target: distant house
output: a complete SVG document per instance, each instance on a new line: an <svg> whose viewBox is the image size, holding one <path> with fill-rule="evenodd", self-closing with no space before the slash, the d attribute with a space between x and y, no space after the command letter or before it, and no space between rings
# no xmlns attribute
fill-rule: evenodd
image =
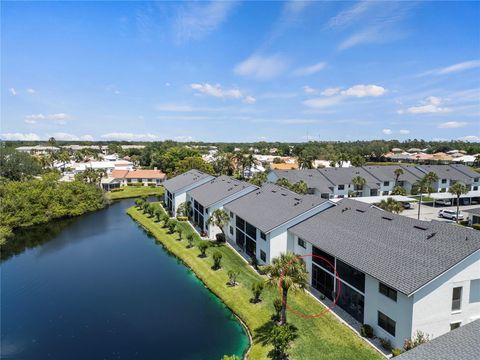
<svg viewBox="0 0 480 360"><path fill-rule="evenodd" d="M165 192L165 206L172 216L176 216L177 214L178 207L187 200L187 192L193 189L214 179L215 177L194 169L167 180L164 182Z"/></svg>
<svg viewBox="0 0 480 360"><path fill-rule="evenodd" d="M250 257L258 259L260 264L268 264L274 258L287 250L287 229L292 226L333 205L331 202L314 195L300 195L277 185L267 183L260 188L224 205L224 209L229 213L230 221L226 229L227 239L232 245Z"/></svg>
<svg viewBox="0 0 480 360"><path fill-rule="evenodd" d="M145 186L151 185L156 186L162 185L166 178L165 174L159 170L113 170L109 176L110 182L105 181L110 189L115 184L119 183L119 186L127 186L130 184L141 184Z"/></svg>
<svg viewBox="0 0 480 360"><path fill-rule="evenodd" d="M35 155L46 154L59 151L61 149L60 148L52 146L47 146L37 145L35 146L25 146L17 147L16 150L20 152L26 152Z"/></svg>
<svg viewBox="0 0 480 360"><path fill-rule="evenodd" d="M479 189L480 183L480 174L476 172L464 165L458 164L451 165L420 165L416 167L425 174L432 172L438 176L439 180L433 186L436 192L448 192L449 187L456 182L460 182L468 186L471 190L475 191Z"/></svg>
<svg viewBox="0 0 480 360"><path fill-rule="evenodd" d="M270 166L271 169L288 170L294 169L298 169L299 167L297 163L272 163Z"/></svg>
<svg viewBox="0 0 480 360"><path fill-rule="evenodd" d="M480 318L472 321L465 325L456 327L458 324L454 324L452 331L447 333L400 355L397 360L450 360L454 359L463 360L478 360L480 352Z"/></svg>
<svg viewBox="0 0 480 360"><path fill-rule="evenodd" d="M404 340L411 338L418 329L435 337L448 332L453 327L480 317L480 232L467 228L458 227L442 222L425 222L386 212L373 206L349 199L343 199L336 204L288 229L288 236L282 252L289 250L299 255L314 254L322 258L308 257L304 259L310 275L310 283L314 294L320 293L330 299L335 299L339 291L338 305L359 322L372 326L376 336L388 339L394 347L402 347Z"/></svg>
<svg viewBox="0 0 480 360"><path fill-rule="evenodd" d="M227 176L221 176L196 187L191 190L187 191L186 201L190 203L191 209L190 220L194 226L198 229L200 233L206 233L209 238L213 240L221 231L217 226L207 224L209 218L216 209L223 209L223 205L236 199L252 191L258 189L258 187L243 181L236 180Z"/></svg>

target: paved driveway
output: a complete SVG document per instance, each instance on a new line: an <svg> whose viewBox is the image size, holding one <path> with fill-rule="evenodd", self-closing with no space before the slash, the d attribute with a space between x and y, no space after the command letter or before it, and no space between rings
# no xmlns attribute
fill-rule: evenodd
<svg viewBox="0 0 480 360"><path fill-rule="evenodd" d="M420 220L424 220L428 221L435 220L449 222L453 222L450 220L438 217L438 211L441 209L447 209L451 210L456 211L456 206L438 206L434 207L430 204L422 204L421 209ZM400 214L405 216L417 219L418 209L418 203L414 203L414 209L409 209L405 210ZM465 210L479 207L480 205L460 205L460 211L462 214L462 210ZM463 214L466 219L466 213L463 213Z"/></svg>

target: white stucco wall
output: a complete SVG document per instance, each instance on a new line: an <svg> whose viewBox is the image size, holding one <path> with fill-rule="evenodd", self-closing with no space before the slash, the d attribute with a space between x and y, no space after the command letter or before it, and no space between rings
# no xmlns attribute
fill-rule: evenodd
<svg viewBox="0 0 480 360"><path fill-rule="evenodd" d="M420 330L429 334L434 338L450 331L450 324L461 321L463 325L476 319L480 318L480 301L471 302L470 299L479 299L480 295L478 293L480 289L476 289L476 294L471 293L471 280L480 279L480 250L479 250L424 287L417 291L413 296L413 318L412 335L416 330ZM461 310L452 312L452 295L453 287L462 286Z"/></svg>
<svg viewBox="0 0 480 360"><path fill-rule="evenodd" d="M370 325L374 330L374 334L379 337L389 339L394 347L402 348L404 340L411 337L413 299L397 291L397 302L379 292L379 281L365 273L365 290L364 323ZM378 310L396 322L395 335L394 337L378 325Z"/></svg>

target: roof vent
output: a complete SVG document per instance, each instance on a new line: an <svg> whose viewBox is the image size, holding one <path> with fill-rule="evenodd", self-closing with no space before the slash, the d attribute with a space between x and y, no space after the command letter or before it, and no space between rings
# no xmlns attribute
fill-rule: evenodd
<svg viewBox="0 0 480 360"><path fill-rule="evenodd" d="M347 207L342 209L342 213L347 211L352 209L348 207Z"/></svg>
<svg viewBox="0 0 480 360"><path fill-rule="evenodd" d="M361 209L356 209L356 211L361 213L365 213L365 210Z"/></svg>
<svg viewBox="0 0 480 360"><path fill-rule="evenodd" d="M413 227L417 229L424 230L424 231L428 229L426 226L418 225L414 225Z"/></svg>
<svg viewBox="0 0 480 360"><path fill-rule="evenodd" d="M285 193L281 193L281 195L286 197L288 195Z"/></svg>
<svg viewBox="0 0 480 360"><path fill-rule="evenodd" d="M382 216L382 219L392 221L393 219L393 218L385 216Z"/></svg>
<svg viewBox="0 0 480 360"><path fill-rule="evenodd" d="M432 233L428 235L427 234L427 239L430 239L436 235L436 232L434 232Z"/></svg>

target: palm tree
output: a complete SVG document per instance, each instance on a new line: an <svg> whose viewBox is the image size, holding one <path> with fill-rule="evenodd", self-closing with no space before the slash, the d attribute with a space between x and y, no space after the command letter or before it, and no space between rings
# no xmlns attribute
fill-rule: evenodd
<svg viewBox="0 0 480 360"><path fill-rule="evenodd" d="M397 186L398 185L399 177L404 174L404 170L402 168L398 168L394 170L395 180L395 186Z"/></svg>
<svg viewBox="0 0 480 360"><path fill-rule="evenodd" d="M456 183L450 186L449 189L449 193L456 196L457 201L456 204L456 221L458 224L459 208L459 200L461 195L467 194L469 190L465 184L458 182L456 182Z"/></svg>
<svg viewBox="0 0 480 360"><path fill-rule="evenodd" d="M220 230L223 236L223 240L227 239L225 234L224 229L229 222L229 216L227 212L225 210L221 209L216 209L212 214L207 221L207 224L217 226Z"/></svg>
<svg viewBox="0 0 480 360"><path fill-rule="evenodd" d="M417 219L420 220L420 211L422 203L423 195L424 193L428 193L429 197L432 191L432 185L433 183L438 181L439 178L437 174L433 172L429 172L420 180L416 182L416 186L420 195Z"/></svg>
<svg viewBox="0 0 480 360"><path fill-rule="evenodd" d="M282 292L283 300L280 324L285 325L288 318L286 314L288 295L289 290L297 290L304 291L308 284L308 273L304 261L291 251L286 253L282 253L279 257L273 259L270 265L265 266L264 269L269 276L267 284L271 286L281 286Z"/></svg>
<svg viewBox="0 0 480 360"><path fill-rule="evenodd" d="M363 190L364 185L365 187L366 181L363 177L359 176L357 176L352 179L352 183L354 186L356 194L357 196L360 192L364 191Z"/></svg>
<svg viewBox="0 0 480 360"><path fill-rule="evenodd" d="M388 197L387 200L382 200L378 205L378 207L386 211L398 214L402 212L404 209L401 203L396 201L392 198Z"/></svg>

